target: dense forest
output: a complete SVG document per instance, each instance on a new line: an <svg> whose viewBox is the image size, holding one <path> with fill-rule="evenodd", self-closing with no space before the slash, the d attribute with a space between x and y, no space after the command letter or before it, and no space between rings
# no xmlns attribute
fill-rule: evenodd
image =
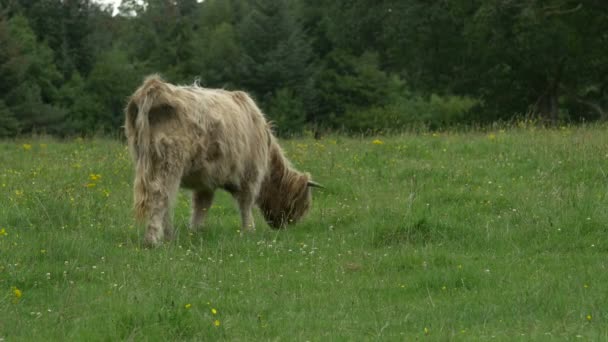
<svg viewBox="0 0 608 342"><path fill-rule="evenodd" d="M296 134L305 130L334 129L363 132L421 126L433 129L456 125L481 124L531 117L548 123L605 120L608 115L608 2L604 0L209 0L123 0L117 11L91 0L0 0L0 137L41 132L66 136L89 134L117 134L122 124L125 100L147 74L157 72L171 82L249 91L282 134Z"/></svg>

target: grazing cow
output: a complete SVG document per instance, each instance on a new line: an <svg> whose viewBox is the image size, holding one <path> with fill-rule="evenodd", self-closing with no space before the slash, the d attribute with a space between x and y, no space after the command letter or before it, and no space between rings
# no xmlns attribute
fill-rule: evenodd
<svg viewBox="0 0 608 342"><path fill-rule="evenodd" d="M172 237L171 207L180 186L193 190L192 203L191 229L195 230L202 222L211 205L215 190L221 188L232 194L239 206L243 231L254 230L252 210L255 203L259 206L268 224L274 228L281 228L300 219L310 208L312 199L310 186L320 186L312 181L309 173L302 173L294 169L284 155L263 114L250 97L244 92L202 88L196 84L189 86L177 86L165 82L157 75L148 76L130 98L126 110L125 132L135 165L134 196L134 207L137 218L147 224L145 243L152 246Z"/></svg>

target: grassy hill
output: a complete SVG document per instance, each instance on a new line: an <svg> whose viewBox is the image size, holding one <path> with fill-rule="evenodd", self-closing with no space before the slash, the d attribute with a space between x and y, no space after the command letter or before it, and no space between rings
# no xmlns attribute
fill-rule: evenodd
<svg viewBox="0 0 608 342"><path fill-rule="evenodd" d="M290 159L298 168L309 172L329 189L315 190L313 211L301 223L284 231L271 230L256 211L257 232L240 237L237 208L228 194L219 193L209 214L206 230L197 234L188 233L189 194L182 190L175 210L176 240L156 249L142 249L143 227L135 225L131 213L132 167L124 144L111 140L74 140L62 143L47 138L0 142L0 340L293 340L302 341L341 340L490 339L608 339L608 135L605 127L538 129L524 127L492 132L413 134L358 139L332 135L319 141L307 138L282 141Z"/></svg>

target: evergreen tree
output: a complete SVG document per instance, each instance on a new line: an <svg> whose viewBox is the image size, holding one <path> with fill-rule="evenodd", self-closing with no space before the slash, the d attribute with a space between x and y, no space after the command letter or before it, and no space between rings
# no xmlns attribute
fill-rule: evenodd
<svg viewBox="0 0 608 342"><path fill-rule="evenodd" d="M294 102L295 108L289 112L295 115L294 122L300 122L304 111L312 112L315 101L314 96L314 83L310 82L313 72L311 65L313 57L310 43L302 30L301 25L294 16L294 9L288 7L287 3L281 1L263 0L252 3L249 13L239 26L240 40L243 50L243 56L239 64L241 68L240 75L240 85L254 93L264 108L273 103L273 109L269 114L272 120L283 121L288 120L285 113L278 113L279 103L283 104L287 101Z"/></svg>
<svg viewBox="0 0 608 342"><path fill-rule="evenodd" d="M397 100L404 91L400 82L395 78L382 71L379 67L378 56L373 53L367 52L358 57L343 50L336 50L324 58L322 67L316 76L316 84L320 100L319 111L319 116L314 119L318 122L325 122L335 127L344 125L342 118L348 111L356 111L374 106L381 107ZM323 114L328 115L323 118Z"/></svg>
<svg viewBox="0 0 608 342"><path fill-rule="evenodd" d="M77 108L82 108L84 104L96 113L90 119L88 114L81 118L88 121L88 127L90 131L92 126L98 131L113 132L117 132L124 120L124 116L123 112L127 97L129 96L142 80L141 74L139 70L139 66L130 62L125 51L117 48L114 48L101 55L98 60L86 81L85 90L90 95L79 100ZM89 107L90 103L95 107Z"/></svg>
<svg viewBox="0 0 608 342"><path fill-rule="evenodd" d="M368 131L388 123L423 124L436 127L462 122L508 120L526 112L552 121L608 119L608 57L604 48L608 42L608 8L601 0L559 0L537 1L511 0L404 0L202 0L123 0L117 17L93 0L0 0L0 136L43 130L65 134L117 131L121 124L124 99L148 73L159 72L172 82L189 83L199 77L202 86L249 90L282 134L296 133L306 125L322 125Z"/></svg>
<svg viewBox="0 0 608 342"><path fill-rule="evenodd" d="M13 136L17 134L19 130L19 123L10 109L5 105L4 101L0 100L0 138Z"/></svg>
<svg viewBox="0 0 608 342"><path fill-rule="evenodd" d="M57 85L61 83L62 79L61 75L56 68L53 62L53 54L46 44L38 42L25 17L17 15L1 25L8 34L6 42L8 58L2 68L2 74L7 76L6 81L0 87L6 89L2 96L5 108L4 113L12 113L13 118L18 119L20 128L25 131L42 130L52 133L60 131L60 123L66 113L62 109L54 105L57 95Z"/></svg>
<svg viewBox="0 0 608 342"><path fill-rule="evenodd" d="M76 71L82 74L88 74L94 62L94 47L90 45L90 36L94 29L91 18L95 11L99 9L99 5L90 0L72 0L68 1L52 0L24 0L18 2L20 9L29 20L38 40L46 42L53 52L55 64L64 77L69 78L72 72Z"/></svg>

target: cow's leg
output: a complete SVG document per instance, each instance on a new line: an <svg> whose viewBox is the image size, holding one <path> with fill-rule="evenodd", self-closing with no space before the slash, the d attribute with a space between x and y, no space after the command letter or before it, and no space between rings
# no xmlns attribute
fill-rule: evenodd
<svg viewBox="0 0 608 342"><path fill-rule="evenodd" d="M173 239L174 235L174 229L172 219L172 211L170 206L165 212L165 214L163 218L163 237L165 241L170 241Z"/></svg>
<svg viewBox="0 0 608 342"><path fill-rule="evenodd" d="M211 206L214 196L214 192L210 190L205 190L201 191L194 191L192 195L192 213L190 227L191 231L196 231L203 222Z"/></svg>
<svg viewBox="0 0 608 342"><path fill-rule="evenodd" d="M179 187L180 180L179 176L168 174L157 177L152 183L152 188L149 193L148 204L148 224L144 239L145 244L149 246L157 246L165 237L170 238L172 234L171 215L171 206L177 194Z"/></svg>
<svg viewBox="0 0 608 342"><path fill-rule="evenodd" d="M250 232L255 230L255 224L253 218L252 211L254 204L254 197L252 193L248 191L241 191L235 196L239 205L240 212L241 216L242 226L242 232L246 231Z"/></svg>
<svg viewBox="0 0 608 342"><path fill-rule="evenodd" d="M151 247L159 245L163 238L164 234L163 226L162 224L164 219L165 213L165 209L158 205L157 204L149 216L149 220L144 238L144 245Z"/></svg>

